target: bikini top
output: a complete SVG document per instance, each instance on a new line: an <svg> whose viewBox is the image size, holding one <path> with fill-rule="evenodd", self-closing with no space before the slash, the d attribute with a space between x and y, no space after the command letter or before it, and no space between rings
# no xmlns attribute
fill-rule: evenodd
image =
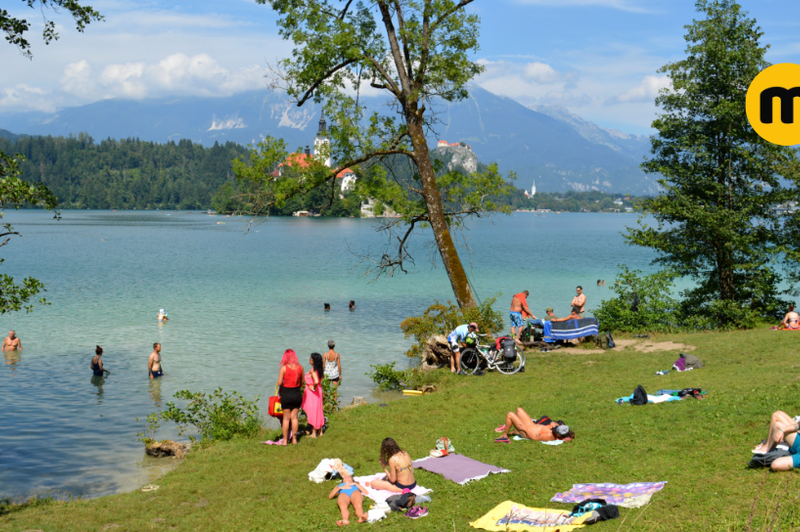
<svg viewBox="0 0 800 532"><path fill-rule="evenodd" d="M413 470L413 467L411 461L407 466L403 467L399 467L399 460L395 457L393 457L393 458L395 462L398 467L397 471L400 472L408 470Z"/></svg>

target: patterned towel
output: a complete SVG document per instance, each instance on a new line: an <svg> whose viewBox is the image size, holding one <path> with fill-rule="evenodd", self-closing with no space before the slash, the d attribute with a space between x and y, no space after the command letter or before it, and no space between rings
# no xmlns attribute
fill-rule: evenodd
<svg viewBox="0 0 800 532"><path fill-rule="evenodd" d="M505 501L497 506L484 516L477 520L470 523L473 528L481 528L487 530L500 532L515 531L556 532L568 532L584 526L582 523L591 516L591 512L579 517L569 517L570 510L562 510L535 508L529 508L511 501Z"/></svg>
<svg viewBox="0 0 800 532"><path fill-rule="evenodd" d="M667 482L637 482L624 485L608 483L573 484L572 489L564 493L558 493L550 500L554 502L571 503L579 503L586 499L597 498L605 499L608 504L630 508L638 508L648 503L652 495L662 489Z"/></svg>

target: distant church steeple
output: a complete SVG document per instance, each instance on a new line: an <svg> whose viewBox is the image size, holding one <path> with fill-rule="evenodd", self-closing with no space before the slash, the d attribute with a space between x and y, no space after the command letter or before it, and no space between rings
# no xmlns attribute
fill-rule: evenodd
<svg viewBox="0 0 800 532"><path fill-rule="evenodd" d="M330 145L330 141L327 134L326 123L324 116L324 112L323 110L319 122L319 129L314 141L314 155L324 157L324 162L326 166L331 167ZM328 153L323 155L323 145Z"/></svg>

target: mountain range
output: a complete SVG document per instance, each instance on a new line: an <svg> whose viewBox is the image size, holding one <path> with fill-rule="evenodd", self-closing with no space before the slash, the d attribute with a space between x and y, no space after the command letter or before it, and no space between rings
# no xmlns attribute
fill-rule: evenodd
<svg viewBox="0 0 800 532"><path fill-rule="evenodd" d="M428 140L433 148L439 140L468 143L482 163L496 162L502 172L514 171L518 178L517 185L527 189L533 179L539 191L592 190L637 194L651 194L659 191L655 178L644 174L638 167L649 145L648 137L636 136L602 128L577 116L562 108L539 106L529 108L512 99L497 95L472 85L469 98L460 102L436 102L431 110L437 116ZM297 108L281 95L267 91L252 91L222 98L192 97L153 99L139 101L111 99L61 110L56 113L24 113L0 115L0 127L16 134L66 136L86 132L97 140L131 138L163 143L184 138L207 145L229 141L245 144L254 143L266 136L282 137L290 149L312 144L317 130L320 111L311 104ZM384 104L385 98L365 98L368 108L378 109Z"/></svg>

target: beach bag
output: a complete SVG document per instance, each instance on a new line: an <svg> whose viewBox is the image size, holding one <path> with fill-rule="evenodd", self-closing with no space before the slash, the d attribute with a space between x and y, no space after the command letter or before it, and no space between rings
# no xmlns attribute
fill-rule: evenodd
<svg viewBox="0 0 800 532"><path fill-rule="evenodd" d="M748 468L755 468L770 467L774 460L787 456L791 456L791 454L786 446L779 446L775 449L765 454L758 454L754 455L751 461L747 464Z"/></svg>
<svg viewBox="0 0 800 532"><path fill-rule="evenodd" d="M615 348L615 343L612 336L610 332L606 332L605 334L607 342L608 348L607 346L608 349Z"/></svg>
<svg viewBox="0 0 800 532"><path fill-rule="evenodd" d="M438 450L447 451L447 453L454 453L455 449L448 437L442 437L437 439L435 447Z"/></svg>
<svg viewBox="0 0 800 532"><path fill-rule="evenodd" d="M283 414L280 398L278 394L278 387L276 383L275 396L269 397L268 408L268 414L273 417L282 418Z"/></svg>

